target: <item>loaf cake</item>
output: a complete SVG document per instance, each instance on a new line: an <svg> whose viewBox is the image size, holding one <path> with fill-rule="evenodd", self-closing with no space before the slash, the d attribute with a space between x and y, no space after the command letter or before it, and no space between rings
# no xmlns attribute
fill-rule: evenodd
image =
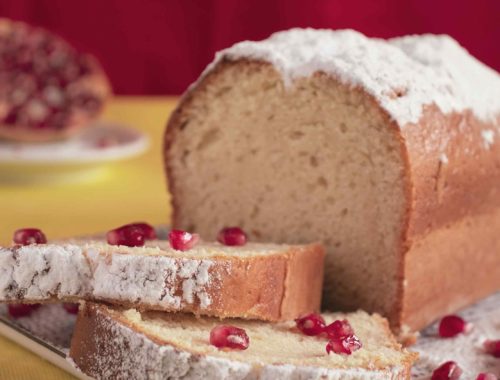
<svg viewBox="0 0 500 380"><path fill-rule="evenodd" d="M363 311L347 315L331 314L324 315L326 322L339 318L347 318L364 346L348 357L335 354L328 355L325 350L325 343L322 338L306 336L295 330L293 321L274 324L234 319L226 320L207 318L202 319L180 314L149 312L140 313L132 309L128 310L104 305L86 303L80 310L74 332L69 357L81 371L97 379L216 379L220 380L261 379L275 380L284 379L343 379L409 379L410 366L416 359L416 355L401 348L391 334L386 321L377 315L370 316ZM218 349L210 344L209 338L213 327L229 322L233 326L244 329L250 341L247 350Z"/></svg>
<svg viewBox="0 0 500 380"><path fill-rule="evenodd" d="M25 141L47 141L63 138L72 134L98 116L110 91L109 82L100 65L94 57L80 53L59 37L41 28L32 27L24 23L0 18L0 138Z"/></svg>
<svg viewBox="0 0 500 380"><path fill-rule="evenodd" d="M34 244L9 248L0 248L0 302L40 303L59 300L67 302L83 299L104 301L146 309L190 312L221 317L253 318L272 321L295 318L304 313L318 311L321 300L322 276L324 261L324 249L318 244L298 246L252 243L236 247L226 246L218 243L200 242L190 250L180 251L170 248L168 240L148 241L144 247L116 246L97 241L85 241L56 244Z"/></svg>
<svg viewBox="0 0 500 380"><path fill-rule="evenodd" d="M165 163L172 200L174 228L193 229L210 240L221 226L235 224L244 228L252 239L291 243L322 241L327 248L323 305L334 310L362 309L389 317L393 329L419 329L441 316L462 307L500 288L500 75L468 54L456 41L445 35L410 36L385 40L368 38L353 30L325 30L295 29L275 34L261 42L241 42L221 52L185 94L170 119L165 136Z"/></svg>

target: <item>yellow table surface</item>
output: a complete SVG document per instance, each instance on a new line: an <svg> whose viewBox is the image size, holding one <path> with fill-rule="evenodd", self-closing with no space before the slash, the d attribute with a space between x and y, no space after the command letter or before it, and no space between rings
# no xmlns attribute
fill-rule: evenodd
<svg viewBox="0 0 500 380"><path fill-rule="evenodd" d="M152 224L164 224L169 222L170 214L170 205L167 193L162 160L162 136L166 122L177 101L175 97L116 97L108 106L103 116L104 120L114 121L130 125L147 133L151 140L151 147L146 153L136 158L112 164L104 173L86 182L73 182L41 183L28 185L14 184L0 184L0 245L10 244L13 231L21 227L39 227L46 233L48 240L53 239L101 232L120 225L134 221L146 221ZM0 336L0 379L4 380L17 379L73 379L73 377L4 338Z"/></svg>

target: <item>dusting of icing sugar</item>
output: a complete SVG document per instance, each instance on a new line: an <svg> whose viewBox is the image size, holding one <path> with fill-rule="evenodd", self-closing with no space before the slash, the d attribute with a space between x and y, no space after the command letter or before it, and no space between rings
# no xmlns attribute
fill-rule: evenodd
<svg viewBox="0 0 500 380"><path fill-rule="evenodd" d="M491 121L500 114L500 75L473 57L451 37L444 35L434 35L408 36L386 40L369 38L358 32L351 30L319 30L298 28L273 34L268 39L261 41L243 41L217 53L215 59L202 74L202 78L209 72L223 59L236 60L242 58L271 62L282 75L285 85L290 86L296 78L309 76L315 72L321 71L338 78L341 82L353 86L360 86L377 99L380 105L403 127L406 123L417 123L423 113L423 106L434 103L444 113L469 109L479 118L485 121Z"/></svg>
<svg viewBox="0 0 500 380"><path fill-rule="evenodd" d="M200 302L200 308L205 309L211 304L211 298L208 289L212 281L209 270L215 263L211 260L179 259L174 257L160 256L112 255L112 261L96 252L88 255L95 266L94 275L94 288L93 295L102 299L112 299L117 298L134 302L139 301L153 305L164 306L175 309L180 309L186 304L193 304L197 298Z"/></svg>
<svg viewBox="0 0 500 380"><path fill-rule="evenodd" d="M494 142L494 130L488 129L481 131L481 135L483 140L483 146L486 148L484 149L489 149Z"/></svg>
<svg viewBox="0 0 500 380"><path fill-rule="evenodd" d="M441 153L439 158L440 162L444 164L448 164L449 160L446 154L445 153Z"/></svg>
<svg viewBox="0 0 500 380"><path fill-rule="evenodd" d="M55 297L62 299L66 297L76 297L99 300L112 300L130 303L140 303L167 309L180 310L187 305L198 301L200 309L207 309L212 303L210 290L220 287L220 279L216 273L211 274L210 270L215 264L215 260L205 259L184 258L156 255L124 254L116 253L108 247L103 251L99 245L87 244L80 245L70 244L46 244L44 245L33 245L17 248L0 248L0 301L21 298L34 301L46 300Z"/></svg>
<svg viewBox="0 0 500 380"><path fill-rule="evenodd" d="M489 372L500 374L500 360L484 353L482 346L485 339L500 339L500 291L459 313L466 321L472 323L474 327L468 334L461 334L453 338L442 339L437 335L437 323L424 330L412 349L420 353L420 357L412 371L412 379L419 380L428 380L431 372L445 361L454 360L459 364L463 371L461 378L466 379L475 379L479 372Z"/></svg>
<svg viewBox="0 0 500 380"><path fill-rule="evenodd" d="M183 294L183 298L188 304L192 304L196 297L200 302L200 307L205 310L212 302L211 298L207 290L207 285L209 285L210 279L209 270L213 263L212 261L208 260L195 261L193 260L182 260L184 265L181 265L181 269L179 272L179 276L184 279L182 283Z"/></svg>

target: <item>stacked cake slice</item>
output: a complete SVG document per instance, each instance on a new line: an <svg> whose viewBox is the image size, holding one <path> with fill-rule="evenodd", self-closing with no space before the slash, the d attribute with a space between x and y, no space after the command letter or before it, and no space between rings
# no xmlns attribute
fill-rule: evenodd
<svg viewBox="0 0 500 380"><path fill-rule="evenodd" d="M322 269L324 254L323 248L317 244L297 246L251 243L235 248L216 243L200 242L190 250L179 251L170 247L168 241L153 240L141 247L114 246L101 241L77 241L69 243L20 246L0 249L0 301L7 301L37 303L58 300L69 302L77 300L101 301L145 309L191 312L198 314L225 317L255 318L274 321L284 319L292 319L301 314L319 310L323 274Z"/></svg>
<svg viewBox="0 0 500 380"><path fill-rule="evenodd" d="M131 224L109 232L106 240L79 240L49 244L39 230L21 230L15 234L13 247L0 248L0 301L12 303L68 302L81 301L80 309L69 357L81 371L98 379L247 379L251 378L270 379L366 379L407 379L415 355L406 351L396 342L383 318L361 312L349 314L318 314L322 288L324 249L320 244L298 245L279 245L247 242L245 233L238 228L227 228L221 231L217 242L201 242L197 235L182 231L171 231L168 239L157 239L154 230L146 224Z"/></svg>

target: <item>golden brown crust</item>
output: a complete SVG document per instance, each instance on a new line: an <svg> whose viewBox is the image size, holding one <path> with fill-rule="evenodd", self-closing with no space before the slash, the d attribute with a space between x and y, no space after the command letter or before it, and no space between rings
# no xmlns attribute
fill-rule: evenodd
<svg viewBox="0 0 500 380"><path fill-rule="evenodd" d="M482 122L469 111L444 115L434 106L425 107L423 116L418 124L404 126L401 130L406 143L411 169L413 199L406 241L407 248L405 259L403 308L399 326L406 325L415 330L422 328L441 316L466 306L499 289L500 285L500 240L497 232L500 226L500 143L487 144L482 134L485 130L496 130L500 124L500 117L495 124Z"/></svg>
<svg viewBox="0 0 500 380"><path fill-rule="evenodd" d="M211 295L214 301L210 308L209 315L224 317L239 317L274 321L294 319L306 313L319 311L321 302L322 280L322 275L324 263L324 249L319 243L303 247L293 247L284 255L274 255L263 257L256 257L249 260L235 259L230 260L230 264L218 266L216 270L216 277L221 277L220 286L211 288ZM202 313L199 308L192 311L196 313ZM226 273L229 266L231 268L230 273ZM207 314L207 310L203 310L203 314Z"/></svg>

